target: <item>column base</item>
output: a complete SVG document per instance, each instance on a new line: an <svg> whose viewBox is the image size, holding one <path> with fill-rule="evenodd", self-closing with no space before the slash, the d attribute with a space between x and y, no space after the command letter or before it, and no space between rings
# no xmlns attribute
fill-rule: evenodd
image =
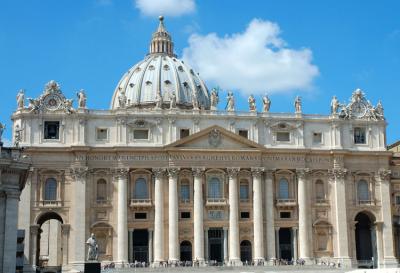
<svg viewBox="0 0 400 273"><path fill-rule="evenodd" d="M170 259L169 261L168 259L168 264L173 267L174 267L178 266L179 260L177 259Z"/></svg>
<svg viewBox="0 0 400 273"><path fill-rule="evenodd" d="M117 262L113 262L115 263L115 267L118 268L122 268L129 267L129 263L126 261L115 261Z"/></svg>
<svg viewBox="0 0 400 273"><path fill-rule="evenodd" d="M339 265L340 263L340 267L348 268L352 268L354 264L354 261L349 257L337 257L333 258L335 259L339 267Z"/></svg>
<svg viewBox="0 0 400 273"><path fill-rule="evenodd" d="M152 267L163 267L168 265L169 264L165 261L155 261L152 263Z"/></svg>
<svg viewBox="0 0 400 273"><path fill-rule="evenodd" d="M82 262L73 262L68 265L69 268L67 270L69 271L65 271L66 272L76 273L80 272L84 272L84 266L85 262L84 261ZM64 270L63 268L63 272Z"/></svg>
<svg viewBox="0 0 400 273"><path fill-rule="evenodd" d="M230 259L228 263L229 266L243 266L243 262L238 258L233 258L235 259Z"/></svg>
<svg viewBox="0 0 400 273"><path fill-rule="evenodd" d="M384 258L383 262L379 265L379 267L384 268L397 268L399 265L397 259L394 257L384 257Z"/></svg>
<svg viewBox="0 0 400 273"><path fill-rule="evenodd" d="M202 267L206 266L206 263L204 259L196 259L198 260L193 260L192 265L193 263L193 267Z"/></svg>
<svg viewBox="0 0 400 273"><path fill-rule="evenodd" d="M315 260L314 258L306 257L300 257L296 260L303 260L305 265L310 265L315 264Z"/></svg>
<svg viewBox="0 0 400 273"><path fill-rule="evenodd" d="M260 257L256 258L253 259L254 266L264 266L266 262L265 262L264 258Z"/></svg>

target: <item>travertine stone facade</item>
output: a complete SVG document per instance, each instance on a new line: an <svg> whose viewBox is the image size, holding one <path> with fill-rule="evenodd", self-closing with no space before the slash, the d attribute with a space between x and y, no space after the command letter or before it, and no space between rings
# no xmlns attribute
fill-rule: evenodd
<svg viewBox="0 0 400 273"><path fill-rule="evenodd" d="M249 112L216 110L217 90L210 93L197 74L174 57L172 41L161 20L152 42L150 55L124 75L113 96L110 110L87 109L85 92L80 91L78 108L74 110L56 82L50 82L39 99L31 99L28 107L19 107L13 115L15 140L31 156L34 169L20 204L20 227L30 232L30 242L26 252L28 264L33 268L42 263L38 241L41 227L49 218L60 221L62 242L61 251L63 270L81 270L85 259L85 240L92 231L99 241L101 261L112 261L121 266L137 261L149 262L156 266L168 262L192 261L201 265L217 262L234 265L250 262L271 264L276 259L303 259L307 262L324 259L339 261L343 265L350 266L364 263L385 266L397 265L393 235L393 204L391 168L392 152L387 152L385 140L386 125L381 104L371 105L361 90L354 91L349 102L343 105L332 99L331 115L309 115L301 112L301 100L297 99L295 113L272 113L265 104L262 112L255 111L253 103Z"/></svg>

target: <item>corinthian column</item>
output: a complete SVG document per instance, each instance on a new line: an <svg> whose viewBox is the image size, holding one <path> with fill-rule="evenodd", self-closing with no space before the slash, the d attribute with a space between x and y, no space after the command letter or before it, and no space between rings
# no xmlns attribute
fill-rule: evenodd
<svg viewBox="0 0 400 273"><path fill-rule="evenodd" d="M265 208L266 226L267 250L266 257L269 263L273 262L276 257L277 259L275 241L279 239L275 237L275 233L274 210L275 209L274 202L274 196L273 175L273 171L269 170L265 172Z"/></svg>
<svg viewBox="0 0 400 273"><path fill-rule="evenodd" d="M204 237L203 214L203 191L202 187L203 181L204 168L193 168L194 184L194 205L193 212L194 234L194 254L193 259L199 261L202 265L204 262Z"/></svg>
<svg viewBox="0 0 400 273"><path fill-rule="evenodd" d="M334 195L334 201L335 219L334 224L336 228L336 235L335 237L337 246L334 255L342 265L349 266L351 265L351 261L349 255L348 225L346 199L346 195L345 178L347 171L345 168L336 167L328 171L330 178L333 183Z"/></svg>
<svg viewBox="0 0 400 273"><path fill-rule="evenodd" d="M117 241L118 245L117 252L117 262L122 266L128 262L128 234L127 213L127 209L128 203L127 199L128 169L120 168L115 170L115 177L118 183L118 192L117 215Z"/></svg>
<svg viewBox="0 0 400 273"><path fill-rule="evenodd" d="M179 169L175 168L168 169L169 183L169 215L168 219L169 229L168 228L169 234L169 260L173 265L179 261L179 247L178 224L178 203L177 184Z"/></svg>
<svg viewBox="0 0 400 273"><path fill-rule="evenodd" d="M253 182L253 219L254 241L254 257L253 259L255 262L264 261L264 248L263 227L263 221L262 198L262 191L261 180L262 174L264 170L263 168L252 168Z"/></svg>
<svg viewBox="0 0 400 273"><path fill-rule="evenodd" d="M391 197L390 188L390 184L391 170L381 169L378 172L378 176L380 183L380 194L383 224L382 228L383 256L383 267L393 267L397 266L397 261L394 255L393 240L392 219L391 202L390 204Z"/></svg>
<svg viewBox="0 0 400 273"><path fill-rule="evenodd" d="M165 169L161 168L157 168L152 170L155 177L155 208L154 231L154 265L159 266L161 262L165 262L164 251L164 222L163 224L164 216L164 202L163 182L165 171Z"/></svg>
<svg viewBox="0 0 400 273"><path fill-rule="evenodd" d="M308 202L309 198L308 196L307 181L306 176L309 171L308 169L297 169L298 187L298 198L299 220L299 257L307 261L310 259L310 239L308 235L311 227L309 226L310 220L310 216L308 206Z"/></svg>
<svg viewBox="0 0 400 273"><path fill-rule="evenodd" d="M240 260L239 232L238 211L238 194L237 175L240 169L241 168L228 168L229 186L229 261L231 265L237 266L242 264Z"/></svg>
<svg viewBox="0 0 400 273"><path fill-rule="evenodd" d="M71 168L70 172L72 177L75 180L73 184L73 192L71 200L72 207L71 208L71 219L72 217L71 231L72 247L69 249L73 249L70 254L72 267L73 270L82 271L84 270L84 265L86 253L85 249L86 247L86 188L86 181L88 170L88 168L83 166L79 166Z"/></svg>

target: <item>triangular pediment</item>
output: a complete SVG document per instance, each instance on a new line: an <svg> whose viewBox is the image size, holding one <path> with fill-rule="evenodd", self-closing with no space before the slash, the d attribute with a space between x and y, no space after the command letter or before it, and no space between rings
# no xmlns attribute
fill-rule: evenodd
<svg viewBox="0 0 400 273"><path fill-rule="evenodd" d="M228 150L259 150L264 149L264 147L255 142L231 132L219 126L214 125L194 134L167 145L166 148L177 149L191 149L214 150L219 150L223 149Z"/></svg>

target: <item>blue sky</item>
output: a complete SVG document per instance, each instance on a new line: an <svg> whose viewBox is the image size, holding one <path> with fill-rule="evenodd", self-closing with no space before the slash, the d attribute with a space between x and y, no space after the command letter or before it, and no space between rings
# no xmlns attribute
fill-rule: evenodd
<svg viewBox="0 0 400 273"><path fill-rule="evenodd" d="M160 3L156 0L88 0L84 1L50 0L1 0L0 5L0 121L11 127L10 117L16 106L15 97L19 89L26 89L26 97L36 97L40 95L46 82L53 79L59 82L65 95L74 99L76 91L82 88L86 90L89 108L107 109L115 87L123 73L146 55L150 38L158 23L158 14L164 14L166 27L172 35L177 55L183 57L202 75L210 89L217 85L222 87L221 97L226 97L226 89L232 89L237 97L239 111L247 109L246 96L254 92L261 110L260 96L266 92L270 93L273 112L293 112L293 99L297 94L303 97L303 113L329 114L331 96L336 95L341 102L347 101L355 88L361 88L374 105L381 98L388 123L387 139L389 144L400 139L399 91L400 87L400 1L345 0L307 1L277 0L242 1L220 0L165 0ZM282 66L283 52L290 67ZM10 138L11 133L8 128L5 137ZM219 73L211 73L216 66ZM222 99L220 109L226 104Z"/></svg>

